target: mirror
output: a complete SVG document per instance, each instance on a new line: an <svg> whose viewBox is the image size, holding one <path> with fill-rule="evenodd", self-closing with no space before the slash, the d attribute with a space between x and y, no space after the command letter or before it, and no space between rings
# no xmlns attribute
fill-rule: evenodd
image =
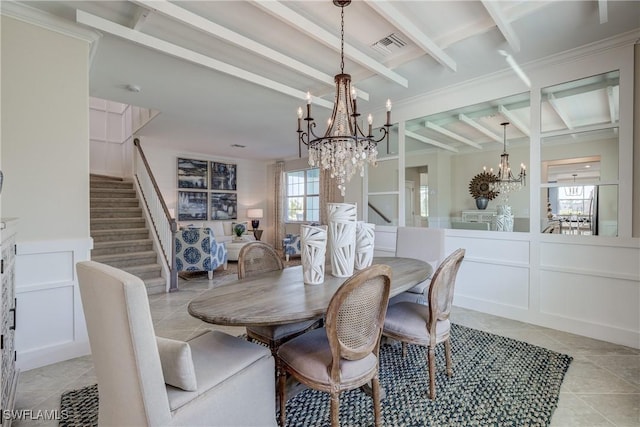
<svg viewBox="0 0 640 427"><path fill-rule="evenodd" d="M524 93L411 120L406 123L405 154L405 195L413 195L410 202L405 199L405 221L407 225L429 227L497 230L497 208L499 204L509 204L513 217L513 231L529 231L529 192L527 187L493 197L483 209L479 209L469 187L473 179L484 171L483 167L497 171L504 147L506 128L506 145L513 174L517 175L520 163L529 164L529 138L530 106L529 93ZM505 129L503 122L509 122Z"/></svg>
<svg viewBox="0 0 640 427"><path fill-rule="evenodd" d="M546 233L617 236L618 216L618 167L619 73L615 71L542 89L541 120L542 133L541 146L541 232Z"/></svg>

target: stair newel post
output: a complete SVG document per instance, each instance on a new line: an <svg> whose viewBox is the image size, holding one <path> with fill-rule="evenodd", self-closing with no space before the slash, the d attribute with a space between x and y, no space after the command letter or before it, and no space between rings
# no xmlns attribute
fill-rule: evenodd
<svg viewBox="0 0 640 427"><path fill-rule="evenodd" d="M170 221L171 239L171 264L170 281L170 285L169 292L173 292L178 291L178 275L176 259L176 255L175 242L176 236L178 229L178 225L176 220L172 218Z"/></svg>

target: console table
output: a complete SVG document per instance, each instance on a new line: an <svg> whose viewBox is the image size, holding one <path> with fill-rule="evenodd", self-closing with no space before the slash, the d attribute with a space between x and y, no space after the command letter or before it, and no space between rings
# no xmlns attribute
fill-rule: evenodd
<svg viewBox="0 0 640 427"><path fill-rule="evenodd" d="M486 223L490 224L490 230L496 230L496 224L497 210L468 210L466 211L462 211L462 222L475 222Z"/></svg>

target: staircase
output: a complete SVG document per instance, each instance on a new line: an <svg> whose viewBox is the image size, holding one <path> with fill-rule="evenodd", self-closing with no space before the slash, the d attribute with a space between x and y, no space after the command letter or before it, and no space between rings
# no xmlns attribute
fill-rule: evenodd
<svg viewBox="0 0 640 427"><path fill-rule="evenodd" d="M132 182L118 178L95 175L90 175L90 234L94 242L91 259L123 270L141 278L145 283L148 294L164 293L166 289L166 280L162 275L162 267L158 262L158 257L145 218Z"/></svg>

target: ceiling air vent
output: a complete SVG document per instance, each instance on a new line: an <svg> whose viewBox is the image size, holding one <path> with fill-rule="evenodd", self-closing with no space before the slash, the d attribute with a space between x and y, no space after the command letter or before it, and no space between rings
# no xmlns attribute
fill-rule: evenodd
<svg viewBox="0 0 640 427"><path fill-rule="evenodd" d="M405 46L406 46L406 42L402 39L395 33L389 35L371 45L373 49L384 55L388 55Z"/></svg>

